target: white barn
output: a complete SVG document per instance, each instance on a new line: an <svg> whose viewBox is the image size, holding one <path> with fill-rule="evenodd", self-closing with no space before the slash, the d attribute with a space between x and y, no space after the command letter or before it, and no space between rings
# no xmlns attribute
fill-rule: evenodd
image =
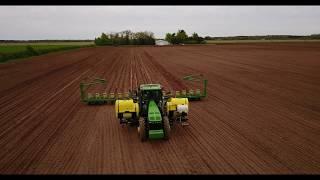
<svg viewBox="0 0 320 180"><path fill-rule="evenodd" d="M156 40L155 43L158 47L159 46L169 45L171 44L167 41L163 40Z"/></svg>

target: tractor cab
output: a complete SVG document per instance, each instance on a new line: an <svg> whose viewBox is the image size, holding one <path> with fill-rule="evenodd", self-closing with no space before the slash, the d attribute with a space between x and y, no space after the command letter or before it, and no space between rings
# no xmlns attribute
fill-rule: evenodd
<svg viewBox="0 0 320 180"><path fill-rule="evenodd" d="M139 90L140 98L143 100L153 100L157 102L160 102L158 101L162 100L162 89L160 84L141 84Z"/></svg>
<svg viewBox="0 0 320 180"><path fill-rule="evenodd" d="M140 111L142 116L147 116L147 115L149 104L152 100L159 108L161 106L162 100L162 89L160 84L141 84L138 90L138 94L140 101L139 101L141 109L141 111Z"/></svg>

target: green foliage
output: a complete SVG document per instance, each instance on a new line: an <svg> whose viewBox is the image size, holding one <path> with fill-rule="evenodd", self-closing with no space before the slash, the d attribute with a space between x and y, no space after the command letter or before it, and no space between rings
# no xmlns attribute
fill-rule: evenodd
<svg viewBox="0 0 320 180"><path fill-rule="evenodd" d="M196 33L194 32L191 38L192 41L195 41L199 44L206 42L204 41L205 39L201 37Z"/></svg>
<svg viewBox="0 0 320 180"><path fill-rule="evenodd" d="M171 33L167 33L165 39L167 41L171 43L172 44L179 44L180 43L178 39L175 34L176 33L169 34Z"/></svg>
<svg viewBox="0 0 320 180"><path fill-rule="evenodd" d="M176 37L176 42L181 43L183 43L187 41L188 37L185 31L183 30L178 30Z"/></svg>
<svg viewBox="0 0 320 180"><path fill-rule="evenodd" d="M95 38L94 43L99 46L108 45L112 45L112 43L113 43L111 39L109 39L107 35L104 33L103 34L102 32L101 37Z"/></svg>
<svg viewBox="0 0 320 180"><path fill-rule="evenodd" d="M320 39L320 34L311 34L310 37L310 39Z"/></svg>
<svg viewBox="0 0 320 180"><path fill-rule="evenodd" d="M166 35L165 40L171 43L172 44L179 44L183 43L188 44L196 44L205 43L204 38L200 37L197 33L193 33L192 36L188 37L187 33L183 30L178 30L177 34L173 33L172 34L168 33Z"/></svg>
<svg viewBox="0 0 320 180"><path fill-rule="evenodd" d="M116 33L112 33L108 34L102 33L101 37L95 38L95 44L100 46L109 45L116 45L114 46L121 45L153 45L155 44L155 40L154 35L152 32L146 32L148 31L142 32L138 32L134 33L129 30L127 30L120 32Z"/></svg>
<svg viewBox="0 0 320 180"><path fill-rule="evenodd" d="M197 33L194 32L192 35L192 39L197 40L200 38Z"/></svg>

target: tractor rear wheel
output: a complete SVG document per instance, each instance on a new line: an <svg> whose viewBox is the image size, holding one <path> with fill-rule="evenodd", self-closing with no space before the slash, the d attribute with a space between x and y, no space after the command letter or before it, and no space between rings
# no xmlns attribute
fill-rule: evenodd
<svg viewBox="0 0 320 180"><path fill-rule="evenodd" d="M147 139L146 132L146 127L144 118L141 117L139 120L138 134L141 141L145 141Z"/></svg>
<svg viewBox="0 0 320 180"><path fill-rule="evenodd" d="M166 116L164 116L163 119L164 135L164 139L168 140L170 136L170 129L171 131L170 127L169 118Z"/></svg>

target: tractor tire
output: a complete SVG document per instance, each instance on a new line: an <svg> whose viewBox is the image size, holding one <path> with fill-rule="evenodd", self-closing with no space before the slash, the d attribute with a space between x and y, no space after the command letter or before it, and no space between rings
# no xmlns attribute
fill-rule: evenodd
<svg viewBox="0 0 320 180"><path fill-rule="evenodd" d="M169 118L166 116L164 116L163 119L164 135L164 139L167 140L169 139L170 135L171 128L170 127Z"/></svg>
<svg viewBox="0 0 320 180"><path fill-rule="evenodd" d="M147 139L146 130L146 126L144 118L140 118L139 121L138 133L139 137L142 142L146 140Z"/></svg>

